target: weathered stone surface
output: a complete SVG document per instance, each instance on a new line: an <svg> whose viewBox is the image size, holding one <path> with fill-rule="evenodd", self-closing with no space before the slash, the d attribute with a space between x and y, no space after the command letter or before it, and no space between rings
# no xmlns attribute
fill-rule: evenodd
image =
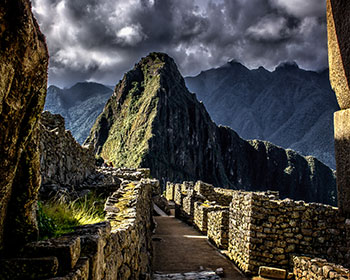
<svg viewBox="0 0 350 280"><path fill-rule="evenodd" d="M27 244L24 249L24 254L32 257L47 256L54 256L58 258L59 264L59 273L70 271L76 264L80 256L81 248L80 237L61 236L61 237L55 238L43 241L35 242Z"/></svg>
<svg viewBox="0 0 350 280"><path fill-rule="evenodd" d="M331 279L344 280L349 279L349 270L339 265L332 263L327 262L325 259L305 257L301 256L294 256L292 260L294 269L293 268L294 275L296 280L313 279Z"/></svg>
<svg viewBox="0 0 350 280"><path fill-rule="evenodd" d="M167 182L167 192L174 200L179 218L191 221L200 231L207 232L208 237L217 247L225 249L228 243L228 257L235 262L240 269L247 273L257 274L260 266L268 266L290 270L290 256L297 254L310 254L315 257L326 257L330 261L349 267L350 246L348 241L350 234L350 220L340 214L338 208L318 203L307 203L303 201L296 201L289 199L279 199L279 193L274 191L260 192L252 192L215 188L211 185L199 181L195 184L175 184Z"/></svg>
<svg viewBox="0 0 350 280"><path fill-rule="evenodd" d="M276 279L286 279L287 273L288 272L284 269L275 268L271 267L261 266L259 268L259 276L264 277Z"/></svg>
<svg viewBox="0 0 350 280"><path fill-rule="evenodd" d="M336 155L337 173L337 179L338 201L339 210L344 214L349 217L350 217L350 156L349 152L350 150L350 108L345 110L337 111L334 115L334 126L335 148Z"/></svg>
<svg viewBox="0 0 350 280"><path fill-rule="evenodd" d="M0 279L5 280L28 279L45 279L50 278L56 275L58 270L58 261L56 257L41 257L39 258L20 258L8 259L0 260Z"/></svg>
<svg viewBox="0 0 350 280"><path fill-rule="evenodd" d="M222 207L222 209L217 210L209 212L208 215L208 224L207 229L208 227L207 233L209 240L213 242L218 248L223 249L227 249L228 247L229 224L229 212L228 207Z"/></svg>
<svg viewBox="0 0 350 280"><path fill-rule="evenodd" d="M338 252L350 252L350 247L345 247L347 232L345 225L345 218L340 215L337 208L316 203L306 203L302 201L294 201L290 199L281 200L267 193L249 192L241 192L237 191L234 195L230 208L229 253L230 258L235 261L243 271L258 271L258 266L270 266L287 269L289 265L289 258L291 254L311 254L316 257L325 256L331 261L342 264L348 265L348 259Z"/></svg>
<svg viewBox="0 0 350 280"><path fill-rule="evenodd" d="M81 184L90 176L95 173L95 159L93 151L85 147L81 147L79 143L75 140L69 131L65 129L65 121L61 115L54 115L47 111L42 113L40 124L40 147L41 167L40 172L42 176L42 186L49 185L72 185L76 186Z"/></svg>
<svg viewBox="0 0 350 280"><path fill-rule="evenodd" d="M89 259L83 257L78 260L78 261L72 272L71 272L65 276L61 277L57 277L48 279L49 280L82 280L95 279L99 279L97 278L92 278L94 277L89 278Z"/></svg>
<svg viewBox="0 0 350 280"><path fill-rule="evenodd" d="M282 196L335 204L335 178L331 169L312 157L305 158L290 150L285 150L264 141L244 141L233 131L227 127L218 127L210 118L204 106L188 91L173 59L163 53L152 53L140 61L132 70L128 72L116 87L113 95L106 104L105 108L92 129L86 143L94 146L95 152L103 157L107 162L112 161L115 166L150 167L153 177L161 178L165 181L181 182L185 180L203 180L218 186L226 186L251 190L264 190L268 189L279 190Z"/></svg>
<svg viewBox="0 0 350 280"><path fill-rule="evenodd" d="M349 25L350 27L350 2L346 0L327 0L327 16L328 38L328 49L329 61L330 79L332 87L336 94L338 102L342 110L343 109L350 109L350 90L349 86L350 80L350 51L349 46L350 30Z"/></svg>
<svg viewBox="0 0 350 280"><path fill-rule="evenodd" d="M35 211L36 207L37 194L40 183L39 167L39 156L37 148L37 132L38 120L44 105L47 83L47 76L48 54L44 38L31 12L30 0L2 0L0 6L0 134L0 251L5 246L11 248L11 254L25 242L35 240L37 236L37 228Z"/></svg>
<svg viewBox="0 0 350 280"><path fill-rule="evenodd" d="M176 273L165 273L163 274L155 273L153 279L156 280L172 280L170 279L177 280L194 280L198 279L205 280L217 280L222 279L213 271L202 271L200 272L196 272Z"/></svg>

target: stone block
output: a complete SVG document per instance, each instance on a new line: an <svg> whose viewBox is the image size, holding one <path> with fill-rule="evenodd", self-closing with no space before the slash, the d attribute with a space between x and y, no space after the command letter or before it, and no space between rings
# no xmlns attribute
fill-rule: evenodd
<svg viewBox="0 0 350 280"><path fill-rule="evenodd" d="M287 271L283 269L276 268L263 266L260 266L259 269L259 276L264 277L266 277L276 279L286 279L287 273Z"/></svg>
<svg viewBox="0 0 350 280"><path fill-rule="evenodd" d="M338 204L340 212L344 214L346 217L350 217L350 203L349 205L350 197L350 109L338 111L334 113L334 123L335 145L335 151L337 171L337 178Z"/></svg>
<svg viewBox="0 0 350 280"><path fill-rule="evenodd" d="M37 239L38 231L36 217L37 196L40 183L40 157L38 149L38 121L44 106L47 87L47 76L48 52L44 38L32 13L30 1L24 0L0 1L0 35L1 39L0 50L0 151L1 158L0 165L0 250L9 249L6 253L13 254L26 243Z"/></svg>
<svg viewBox="0 0 350 280"><path fill-rule="evenodd" d="M88 280L89 278L89 262L88 258L80 258L77 263L73 270L65 276L52 278L48 279L49 280ZM95 278L91 277L90 279L102 279L103 277L103 275L99 275L99 276Z"/></svg>
<svg viewBox="0 0 350 280"><path fill-rule="evenodd" d="M58 261L56 257L41 257L39 258L22 258L4 259L0 259L0 279L5 280L28 279L45 279L50 278L56 275L58 270Z"/></svg>
<svg viewBox="0 0 350 280"><path fill-rule="evenodd" d="M43 256L53 256L57 257L59 264L58 272L61 274L62 273L70 271L76 264L80 256L81 249L80 238L81 237L67 236L60 237L43 241L40 241L27 244L24 249L24 254L28 256L34 257Z"/></svg>
<svg viewBox="0 0 350 280"><path fill-rule="evenodd" d="M350 108L350 91L349 87L350 77L350 50L349 46L350 30L350 2L346 0L327 0L327 17L328 39L328 47L329 63L330 79L332 87L336 94L338 102L342 110Z"/></svg>

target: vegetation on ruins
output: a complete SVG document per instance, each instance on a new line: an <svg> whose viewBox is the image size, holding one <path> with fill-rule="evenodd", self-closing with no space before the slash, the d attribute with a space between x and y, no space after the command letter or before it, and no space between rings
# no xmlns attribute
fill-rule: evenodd
<svg viewBox="0 0 350 280"><path fill-rule="evenodd" d="M60 236L60 235L74 231L74 228L81 225L92 224L104 221L105 214L104 213L104 203L105 199L97 195L93 191L88 194L75 200L69 201L65 200L63 196L53 198L47 201L38 203L38 222L40 238L43 239Z"/></svg>

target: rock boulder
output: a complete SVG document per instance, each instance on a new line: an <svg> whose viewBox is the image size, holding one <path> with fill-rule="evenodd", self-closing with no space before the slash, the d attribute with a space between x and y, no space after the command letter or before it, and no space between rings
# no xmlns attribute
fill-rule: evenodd
<svg viewBox="0 0 350 280"><path fill-rule="evenodd" d="M37 239L37 225L35 212L37 199L37 194L40 183L38 142L37 133L38 121L44 105L47 83L48 53L44 37L40 31L37 23L32 14L30 0L3 0L0 4L0 159L0 252L6 246L13 252L25 242Z"/></svg>

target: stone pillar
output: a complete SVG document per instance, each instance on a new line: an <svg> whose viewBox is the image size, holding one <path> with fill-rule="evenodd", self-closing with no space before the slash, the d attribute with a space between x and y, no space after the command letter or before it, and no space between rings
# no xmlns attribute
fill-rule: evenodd
<svg viewBox="0 0 350 280"><path fill-rule="evenodd" d="M349 86L350 78L350 1L346 0L327 0L327 15L328 37L329 68L331 85L336 94L339 105L341 110L334 114L335 150L337 173L338 205L341 212L350 218L350 90Z"/></svg>
<svg viewBox="0 0 350 280"><path fill-rule="evenodd" d="M31 4L29 0L0 0L0 7L0 253L4 253L6 247L11 255L24 244L37 238L38 230L36 218L37 196L40 183L39 167L40 168L38 145L38 121L44 105L46 93L47 79L48 53L44 37L41 33L31 11Z"/></svg>

